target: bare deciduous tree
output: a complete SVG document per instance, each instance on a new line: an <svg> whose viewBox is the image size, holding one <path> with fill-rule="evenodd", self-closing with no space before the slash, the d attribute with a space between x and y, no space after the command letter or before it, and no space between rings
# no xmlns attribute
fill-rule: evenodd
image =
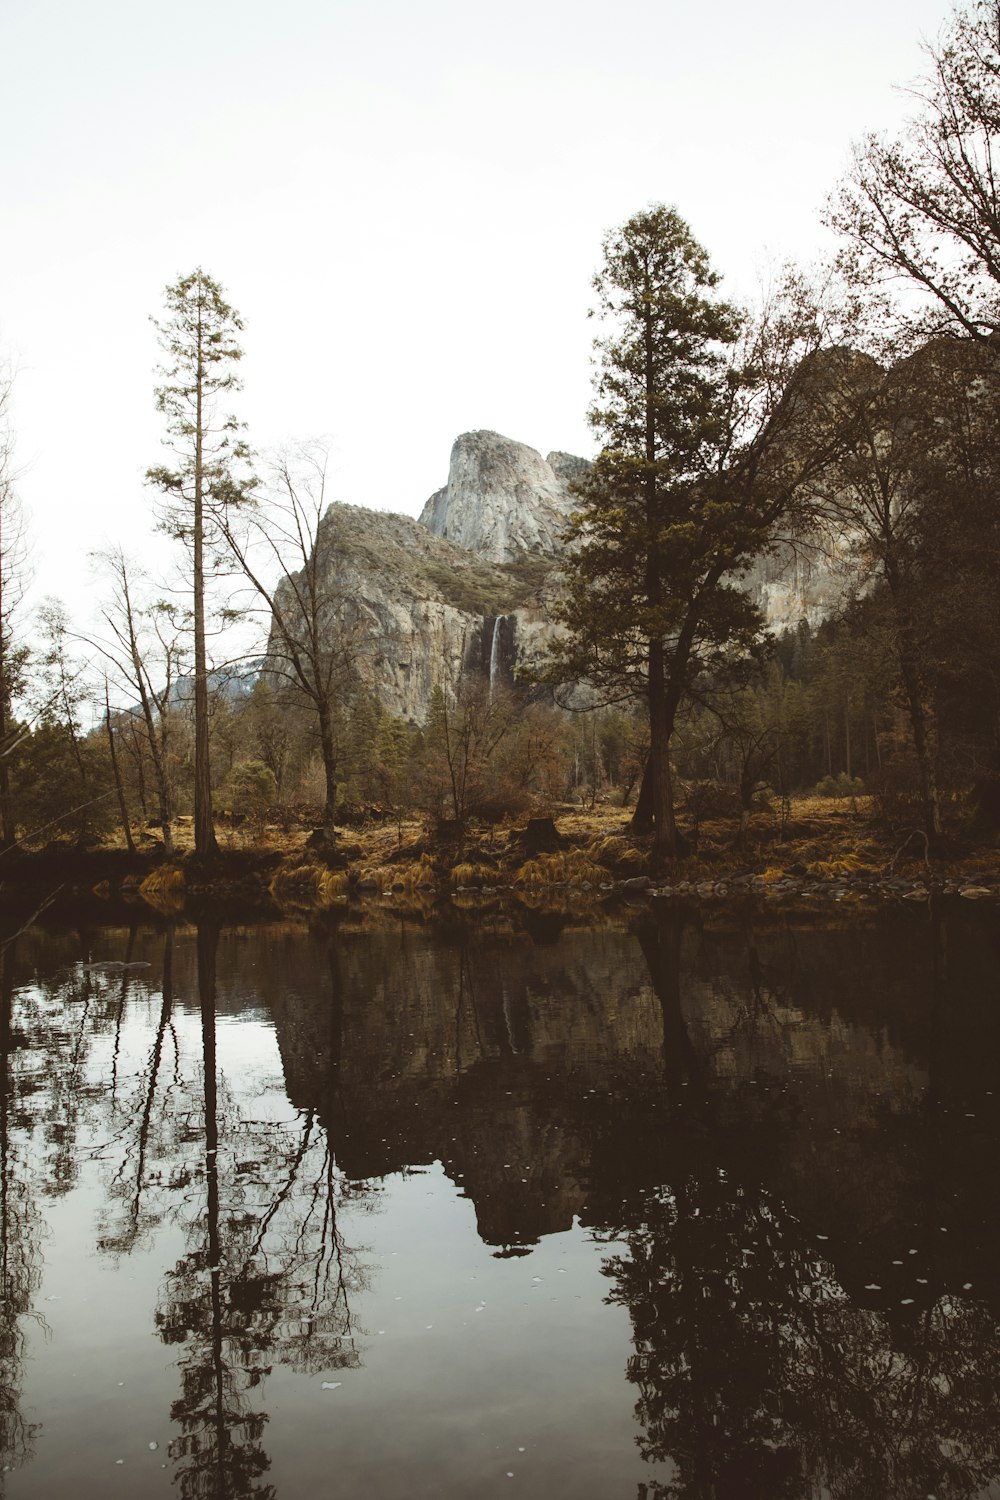
<svg viewBox="0 0 1000 1500"><path fill-rule="evenodd" d="M9 368L0 369L0 847L7 848L15 844L16 830L10 783L10 757L19 739L19 730L12 720L12 701L19 688L26 658L24 646L18 642L16 631L17 612L23 601L26 579L26 543L24 523L16 491L16 475L11 407L13 375Z"/></svg>
<svg viewBox="0 0 1000 1500"><path fill-rule="evenodd" d="M249 504L226 508L217 519L223 538L253 592L267 629L266 671L304 697L315 714L325 779L322 833L325 842L333 846L338 770L337 715L354 682L357 629L350 603L336 577L336 518L326 506L327 452L320 444L305 444L273 458L264 485Z"/></svg>
<svg viewBox="0 0 1000 1500"><path fill-rule="evenodd" d="M120 547L111 549L101 557L111 588L100 612L108 630L106 636L93 638L91 642L103 655L125 704L120 710L134 722L151 762L158 803L158 818L167 852L173 852L171 787L169 773L170 704L175 685L183 669L185 657L185 623L174 605L161 601L144 602L136 597L136 571L132 568ZM106 705L110 729L110 701Z"/></svg>
<svg viewBox="0 0 1000 1500"><path fill-rule="evenodd" d="M878 283L895 290L901 282L919 294L913 319L917 332L945 332L984 339L1000 330L1000 168L995 152L1000 132L1000 0L979 0L956 14L936 44L927 48L931 75L911 91L917 108L901 136L891 141L870 134L856 148L853 168L835 196L828 215L831 226L846 237L850 247L844 259L867 294Z"/></svg>

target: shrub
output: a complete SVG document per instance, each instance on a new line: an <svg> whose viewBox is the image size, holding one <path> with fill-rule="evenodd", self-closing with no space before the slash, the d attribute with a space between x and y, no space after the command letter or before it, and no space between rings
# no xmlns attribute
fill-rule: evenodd
<svg viewBox="0 0 1000 1500"><path fill-rule="evenodd" d="M273 771L261 760L244 760L235 765L230 776L230 789L233 811L251 821L257 834L262 834L267 811L276 797L277 785Z"/></svg>
<svg viewBox="0 0 1000 1500"><path fill-rule="evenodd" d="M876 816L891 826L920 822L922 818L922 799L919 770L914 757L904 755L894 758L871 777L872 808Z"/></svg>
<svg viewBox="0 0 1000 1500"><path fill-rule="evenodd" d="M696 824L707 821L738 818L740 814L739 794L736 788L713 780L694 780L683 784L682 789L681 805Z"/></svg>
<svg viewBox="0 0 1000 1500"><path fill-rule="evenodd" d="M816 784L815 794L822 797L833 798L845 798L864 795L866 789L864 781L859 777L850 778L845 772L840 772L836 778L830 775L825 777Z"/></svg>

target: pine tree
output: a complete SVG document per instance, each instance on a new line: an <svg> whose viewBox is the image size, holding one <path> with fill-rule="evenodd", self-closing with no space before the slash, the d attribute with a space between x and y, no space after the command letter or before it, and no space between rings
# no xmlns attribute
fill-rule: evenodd
<svg viewBox="0 0 1000 1500"><path fill-rule="evenodd" d="M593 280L607 336L597 342L599 369L590 420L604 444L593 469L579 488L581 504L568 566L568 597L562 615L572 634L554 673L589 682L610 702L646 697L650 731L650 755L645 786L658 855L678 854L684 845L674 822L669 749L679 709L696 674L753 646L763 622L738 583L740 574L774 543L776 526L793 521L808 479L820 471L836 438L836 412L816 398L828 375L816 353L826 325L808 287L791 275L754 319L722 300L706 253L674 209L659 205L636 215L604 241L604 266ZM639 807L634 826L643 828Z"/></svg>
<svg viewBox="0 0 1000 1500"><path fill-rule="evenodd" d="M147 471L147 481L162 490L169 500L163 519L165 528L188 546L191 560L194 640L195 790L195 847L200 856L217 852L212 809L206 633L206 543L211 537L213 512L230 506L247 492L252 482L244 469L250 454L235 417L218 411L219 398L241 388L234 367L244 354L235 337L244 325L237 312L225 301L221 286L199 268L165 289L166 319L154 321L166 361L159 371L165 381L155 391L157 409L165 415L175 467L155 466Z"/></svg>

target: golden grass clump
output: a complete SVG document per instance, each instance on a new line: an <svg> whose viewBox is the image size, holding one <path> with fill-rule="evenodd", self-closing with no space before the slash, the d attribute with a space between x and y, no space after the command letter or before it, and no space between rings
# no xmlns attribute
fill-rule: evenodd
<svg viewBox="0 0 1000 1500"><path fill-rule="evenodd" d="M845 854L832 859L818 860L808 867L810 875L822 877L836 877L849 875L853 873L861 866L862 862L855 854Z"/></svg>
<svg viewBox="0 0 1000 1500"><path fill-rule="evenodd" d="M587 857L592 861L610 868L628 868L637 870L644 865L644 854L626 839L616 834L593 839L586 850Z"/></svg>
<svg viewBox="0 0 1000 1500"><path fill-rule="evenodd" d="M457 863L450 872L451 884L456 887L464 886L469 887L488 885L495 885L500 878L498 871L493 867L473 861Z"/></svg>
<svg viewBox="0 0 1000 1500"><path fill-rule="evenodd" d="M436 872L433 860L425 851L413 863L405 864L366 866L358 871L361 882L375 880L380 894L393 893L411 895L422 886L436 884Z"/></svg>
<svg viewBox="0 0 1000 1500"><path fill-rule="evenodd" d="M518 872L518 881L527 887L560 884L579 886L587 882L595 886L607 881L608 871L591 860L587 851L579 849L571 849L564 852L541 854L525 863Z"/></svg>
<svg viewBox="0 0 1000 1500"><path fill-rule="evenodd" d="M165 915L175 914L183 908L185 895L185 881L183 871L177 866L166 864L153 870L142 882L139 887L139 894L148 905Z"/></svg>
<svg viewBox="0 0 1000 1500"><path fill-rule="evenodd" d="M301 910L325 910L344 903L347 899L349 884L347 875L340 871L331 871L321 863L309 861L296 864L279 866L271 880L269 890L272 897L280 907Z"/></svg>

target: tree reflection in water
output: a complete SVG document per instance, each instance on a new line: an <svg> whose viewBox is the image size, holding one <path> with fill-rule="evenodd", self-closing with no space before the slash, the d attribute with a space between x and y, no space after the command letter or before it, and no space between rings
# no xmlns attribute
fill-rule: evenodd
<svg viewBox="0 0 1000 1500"><path fill-rule="evenodd" d="M260 1408L263 1383L275 1360L311 1372L358 1365L361 1356L350 1296L364 1285L364 1276L337 1227L337 1208L351 1190L340 1178L314 1112L304 1113L292 1131L282 1123L246 1118L220 1074L216 1045L216 962L219 928L203 924L197 932L197 983L200 1018L200 1097L196 1096L176 1039L173 1075L164 1088L162 1075L173 1006L173 935L165 934L160 1009L151 1050L129 1097L116 1072L105 1100L117 1124L118 1164L112 1172L109 1198L121 1211L104 1224L100 1248L112 1254L129 1254L148 1230L168 1214L181 1220L190 1248L169 1273L155 1315L161 1339L178 1346L181 1393L170 1414L182 1430L171 1446L180 1494L190 1498L273 1497L273 1487L261 1481L270 1463L262 1442L268 1414Z"/></svg>
<svg viewBox="0 0 1000 1500"><path fill-rule="evenodd" d="M41 1281L40 1237L42 1228L37 1205L28 1149L33 1126L30 1083L26 1085L17 1066L20 1039L15 1033L13 1018L13 978L14 940L0 948L0 1457L4 1469L17 1467L28 1461L33 1451L36 1427L25 1420L21 1407L21 1391L26 1345L26 1323L32 1319L44 1326L33 1306Z"/></svg>
<svg viewBox="0 0 1000 1500"><path fill-rule="evenodd" d="M169 1244L156 1287L156 1331L178 1363L160 1400L176 1421L170 1452L178 1494L202 1500L270 1495L267 1378L281 1364L311 1376L359 1365L363 1349L354 1311L365 1275L342 1236L343 1205L372 1202L342 1172L370 1182L437 1161L469 1200L468 1230L501 1254L527 1254L545 1237L564 1233L587 1260L579 1223L617 1242L605 1251L610 1300L628 1312L635 1349L627 1368L648 1467L644 1493L696 1500L875 1500L980 1497L1000 1473L997 1436L1000 1195L995 1193L1000 1100L987 1100L1000 1037L995 964L959 924L950 939L906 912L905 921L832 928L670 917L627 930L527 933L298 931L138 933L135 948L163 972L131 968L132 934L116 934L125 963L78 966L18 989L4 966L0 1069L0 1465L23 1461L33 1440L21 1393L25 1336L38 1303L44 1193L103 1184L98 1245L114 1260ZM353 1438L360 1449L385 1415L373 1404ZM59 950L64 966L89 944L85 933Z"/></svg>
<svg viewBox="0 0 1000 1500"><path fill-rule="evenodd" d="M87 1080L95 1031L107 1025L121 980L122 965L89 967L77 964L48 983L17 983L19 933L0 942L0 1469L16 1469L32 1457L40 1425L27 1420L22 1408L22 1392L30 1329L47 1336L48 1326L36 1305L43 1275L44 1201L69 1192L78 1178L77 1137L81 1115L97 1092Z"/></svg>
<svg viewBox="0 0 1000 1500"><path fill-rule="evenodd" d="M774 1115L753 1141L754 1116L744 1116L737 1146L721 1100L708 1088L689 1112L661 1137L658 1164L646 1163L646 1185L639 1188L621 1222L603 1228L627 1244L627 1253L609 1256L602 1269L615 1284L608 1300L629 1309L635 1350L626 1372L639 1391L636 1409L644 1458L673 1466L673 1478L640 1485L640 1494L688 1500L885 1500L889 1497L974 1497L1000 1475L1000 1438L996 1422L1000 1375L1000 1329L988 1305L932 1286L922 1307L871 1308L846 1294L836 1268L769 1183ZM664 925L639 937L663 1011L668 1084L689 1083L694 1104L705 1071L686 1035L680 1006L679 933ZM763 1005L758 955L750 942L748 962L757 1021ZM939 1105L932 1069L928 1105Z"/></svg>
<svg viewBox="0 0 1000 1500"><path fill-rule="evenodd" d="M834 1268L811 1250L795 1220L758 1189L734 1183L717 1167L646 1198L643 1226L627 1234L628 1255L610 1257L604 1270L616 1283L609 1300L629 1307L636 1345L627 1376L640 1388L636 1409L644 1458L676 1465L676 1478L661 1493L698 1500L796 1500L825 1493L848 1500L884 1500L888 1496L973 1496L1000 1472L996 1415L1000 1375L1000 1342L995 1321L984 1308L945 1296L906 1322L853 1304L838 1284Z"/></svg>

